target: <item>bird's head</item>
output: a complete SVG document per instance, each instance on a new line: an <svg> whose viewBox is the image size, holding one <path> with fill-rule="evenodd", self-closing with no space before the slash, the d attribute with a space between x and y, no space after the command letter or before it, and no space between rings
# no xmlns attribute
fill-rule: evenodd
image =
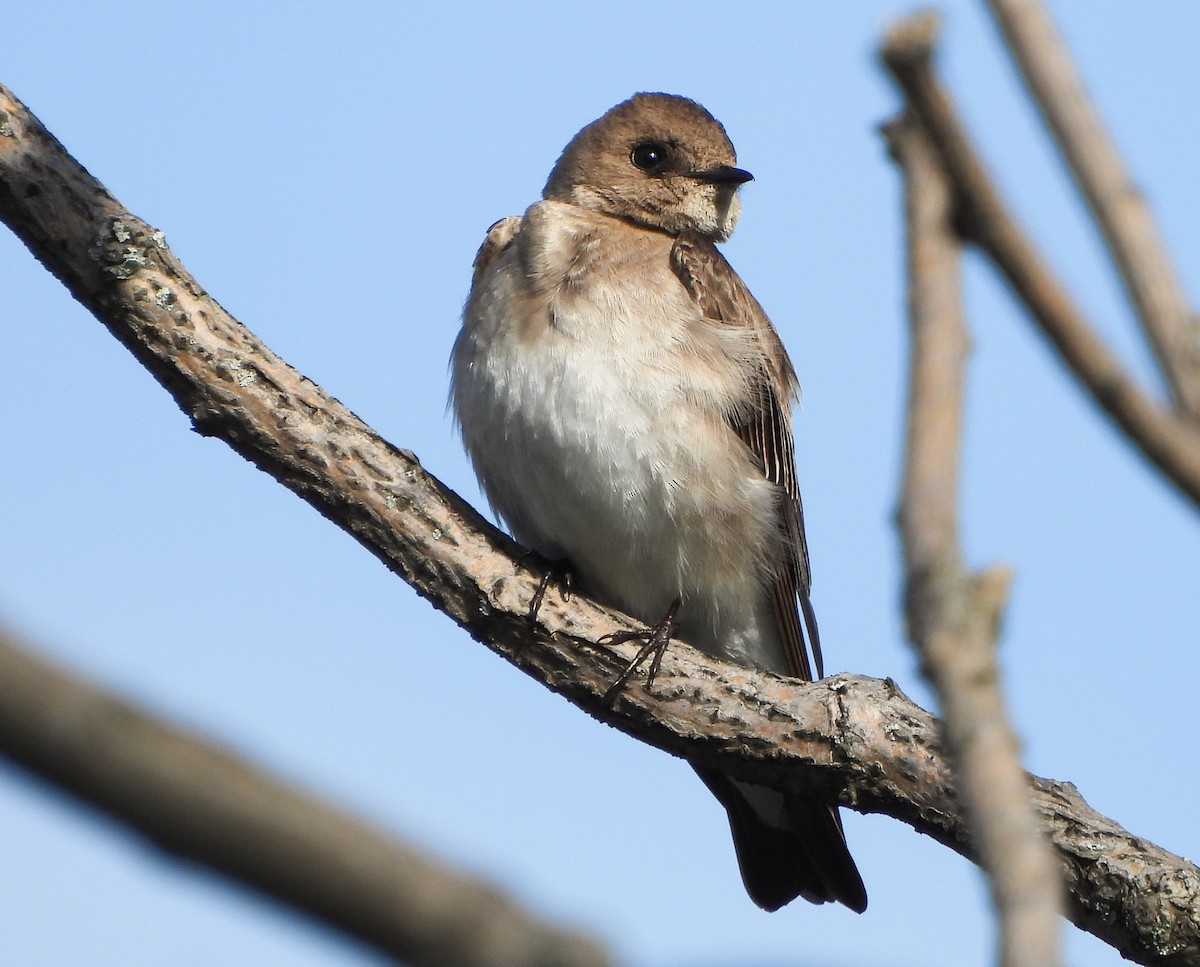
<svg viewBox="0 0 1200 967"><path fill-rule="evenodd" d="M736 189L753 177L736 166L736 153L722 125L700 105L684 97L658 93L640 93L619 104L580 131L565 148L547 182L543 197L595 210L674 235L693 230L718 242L729 238L741 210Z"/></svg>

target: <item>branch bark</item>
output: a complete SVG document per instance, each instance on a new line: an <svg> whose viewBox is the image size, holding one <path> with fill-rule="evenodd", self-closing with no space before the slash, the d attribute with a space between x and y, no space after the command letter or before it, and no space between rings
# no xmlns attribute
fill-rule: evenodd
<svg viewBox="0 0 1200 967"><path fill-rule="evenodd" d="M1099 226L1172 395L1177 412L1193 421L1200 421L1200 321L1190 307L1146 201L1131 180L1123 162L1092 103L1048 12L1039 0L988 0L988 5L1007 42L1028 89Z"/></svg>
<svg viewBox="0 0 1200 967"><path fill-rule="evenodd" d="M357 818L267 774L236 755L167 722L25 650L0 631L0 752L35 774L131 826L166 851L221 872L304 911L414 967L602 967L610 961L593 938L542 923L492 885L448 870L444 865Z"/></svg>
<svg viewBox="0 0 1200 967"><path fill-rule="evenodd" d="M905 599L909 634L921 660L922 671L938 695L948 753L983 866L988 875L999 924L1000 964L1004 967L1056 967L1060 962L1061 878L1049 843L1044 839L1030 797L1030 781L1020 764L1017 738L1007 716L995 654L995 641L1009 582L1008 572L995 566L973 576L966 571L958 546L957 491L967 333L962 317L959 242L952 228L953 198L935 153L920 125L903 116L885 127L888 144L904 176L910 331L909 404L905 467L898 519L905 562Z"/></svg>
<svg viewBox="0 0 1200 967"><path fill-rule="evenodd" d="M958 228L994 262L1071 371L1136 448L1200 509L1200 429L1166 410L1145 393L1093 329L1010 212L959 119L950 97L931 67L939 19L933 13L923 13L898 22L888 32L880 52L882 60L902 90L911 109L929 134L956 194Z"/></svg>
<svg viewBox="0 0 1200 967"><path fill-rule="evenodd" d="M637 649L632 645L598 648L593 642L602 633L635 626L629 619L576 596L568 603L552 588L532 626L525 614L540 575L522 562L518 548L421 467L414 456L383 441L341 404L290 368L212 300L169 251L161 234L129 213L82 169L7 90L0 86L0 216L64 285L157 377L201 433L218 437L340 526L476 639L588 713L653 746L747 780L787 791L817 793L861 811L888 814L969 856L968 837L940 751L936 721L889 682L842 675L809 685L718 662L681 643L671 647L652 694L630 686L610 709L603 700L609 685ZM1134 836L1092 811L1069 784L1034 779L1036 801L1072 891L1070 914L1076 922L1141 964L1190 965L1200 963L1200 869Z"/></svg>

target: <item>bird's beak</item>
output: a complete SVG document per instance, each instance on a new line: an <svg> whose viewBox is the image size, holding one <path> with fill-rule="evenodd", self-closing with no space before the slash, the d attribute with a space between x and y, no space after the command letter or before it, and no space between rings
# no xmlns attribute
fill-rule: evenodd
<svg viewBox="0 0 1200 967"><path fill-rule="evenodd" d="M693 171L688 173L691 178L719 185L739 186L754 179L753 175L747 171L739 168L727 165L722 165L702 171Z"/></svg>

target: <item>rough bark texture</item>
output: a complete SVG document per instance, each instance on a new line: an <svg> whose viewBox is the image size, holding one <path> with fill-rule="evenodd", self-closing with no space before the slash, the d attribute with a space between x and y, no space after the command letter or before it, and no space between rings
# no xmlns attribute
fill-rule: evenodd
<svg viewBox="0 0 1200 967"><path fill-rule="evenodd" d="M218 437L333 520L484 644L593 715L658 748L784 791L815 791L861 811L887 813L969 856L969 848L932 716L909 701L892 682L843 675L807 685L716 661L682 644L671 647L651 696L634 684L608 709L604 692L637 647L598 648L590 643L599 635L634 623L579 597L567 604L551 590L534 626L524 617L538 574L519 564L514 545L420 467L414 456L387 444L338 402L282 362L206 295L167 248L161 234L128 213L70 157L9 92L0 86L0 216L42 261L164 385L202 433ZM1071 918L1141 964L1200 964L1200 870L1095 815L1070 786L1036 779L1037 803L1072 890Z"/></svg>
<svg viewBox="0 0 1200 967"><path fill-rule="evenodd" d="M1018 741L1005 706L995 645L1009 579L1004 570L995 567L972 576L959 552L957 488L968 338L961 305L961 245L953 229L953 201L950 188L924 131L910 119L902 118L884 128L893 154L904 176L910 336L909 398L904 472L898 519L905 564L905 601L909 635L917 649L923 673L936 690L947 749L997 912L1001 967L1057 967L1060 963L1061 878L1050 845L1044 838L1030 798L1030 781L1021 766Z"/></svg>

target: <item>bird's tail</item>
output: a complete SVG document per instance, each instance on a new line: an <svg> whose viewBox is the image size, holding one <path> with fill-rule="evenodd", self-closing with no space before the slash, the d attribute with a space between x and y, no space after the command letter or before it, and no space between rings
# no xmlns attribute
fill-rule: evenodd
<svg viewBox="0 0 1200 967"><path fill-rule="evenodd" d="M739 866L745 887L752 900L766 911L774 911L799 896L812 903L839 902L860 914L868 906L864 884L847 847L837 808L807 797L792 795L732 779L723 773L692 766L727 811Z"/></svg>

